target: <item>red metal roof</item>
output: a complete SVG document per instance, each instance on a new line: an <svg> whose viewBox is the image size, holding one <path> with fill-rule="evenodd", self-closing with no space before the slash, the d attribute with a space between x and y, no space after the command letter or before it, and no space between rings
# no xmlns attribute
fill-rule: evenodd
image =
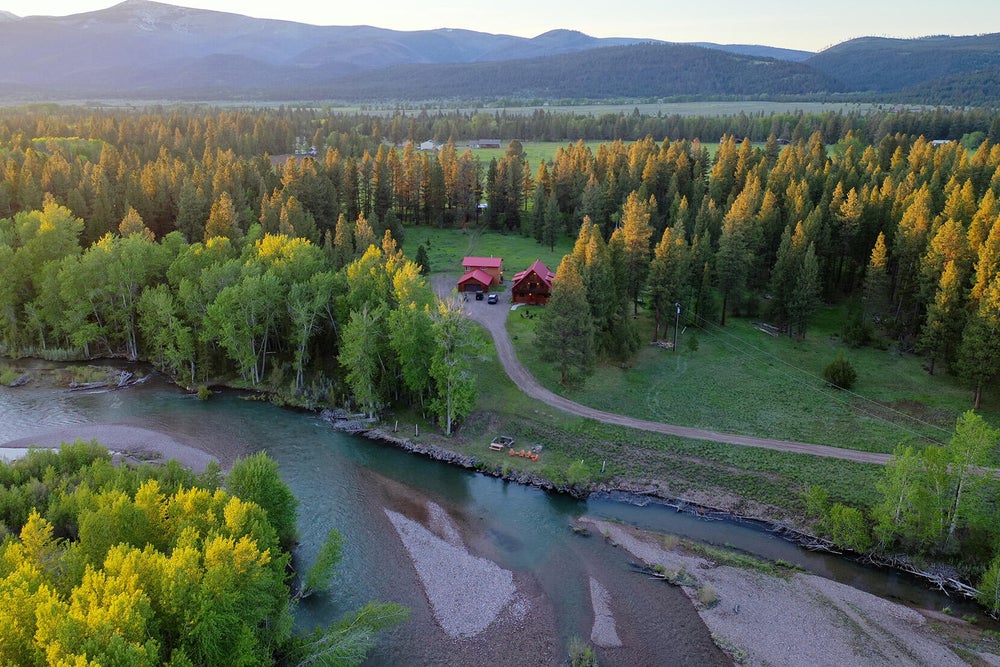
<svg viewBox="0 0 1000 667"><path fill-rule="evenodd" d="M457 282L460 286L472 280L480 283L485 287L489 287L492 283L494 279L491 275L479 269L475 269L468 272Z"/></svg>
<svg viewBox="0 0 1000 667"><path fill-rule="evenodd" d="M550 288L555 275L541 260L537 260L527 269L514 275L512 290L525 277L529 275L533 272Z"/></svg>
<svg viewBox="0 0 1000 667"><path fill-rule="evenodd" d="M493 268L500 268L502 264L502 258L496 257L482 257L468 256L464 258L462 263L463 267L473 267L482 268L486 267Z"/></svg>

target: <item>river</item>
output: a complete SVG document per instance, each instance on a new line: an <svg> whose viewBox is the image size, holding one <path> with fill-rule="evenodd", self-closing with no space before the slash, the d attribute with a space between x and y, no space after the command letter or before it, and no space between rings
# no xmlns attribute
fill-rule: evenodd
<svg viewBox="0 0 1000 667"><path fill-rule="evenodd" d="M282 475L300 501L298 562L310 564L329 528L336 527L347 538L344 559L332 594L309 597L297 609L297 623L304 629L330 622L372 598L398 601L412 608L411 620L385 636L367 664L470 664L478 656L502 664L558 664L564 661L570 638L589 639L593 617L588 580L596 577L617 601L618 627L625 647L598 650L601 664L726 664L726 658L715 646L689 600L677 589L640 575L630 569L628 556L598 536L582 537L569 528L576 518L587 514L799 564L804 569L877 594L937 610L952 602L894 573L866 568L844 559L805 551L752 524L700 518L653 503L639 506L610 497L581 501L521 486L418 457L380 443L336 432L316 416L243 399L237 392L222 392L203 403L155 376L150 382L119 391L73 392L29 386L0 390L0 443L85 425L105 424L138 427L167 433L182 443L207 451L227 465L238 456L263 449L278 461ZM532 611L501 633L489 628L475 638L460 640L443 633L435 622L419 579L385 510L419 519L430 504L445 510L471 552L513 573L521 595Z"/></svg>

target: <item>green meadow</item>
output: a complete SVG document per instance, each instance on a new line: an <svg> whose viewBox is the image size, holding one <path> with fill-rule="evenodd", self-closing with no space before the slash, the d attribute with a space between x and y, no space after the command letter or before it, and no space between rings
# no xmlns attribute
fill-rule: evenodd
<svg viewBox="0 0 1000 667"><path fill-rule="evenodd" d="M538 318L526 319L513 312L507 323L520 359L546 387L575 401L598 408L645 419L756 436L794 440L867 451L890 453L901 443L920 447L949 439L959 415L971 407L971 390L946 373L929 376L920 357L888 350L846 348L838 334L844 313L841 307L825 307L804 342L760 331L751 320L729 318L725 328L712 321L683 327L675 352L651 344L652 326L647 312L637 320L644 343L636 357L625 364L602 362L580 388L562 388L556 367L543 361L533 343ZM832 388L822 379L823 369L842 352L858 372L858 381L851 392ZM995 423L1000 415L987 409L982 414ZM690 349L691 338L697 341L697 350Z"/></svg>
<svg viewBox="0 0 1000 667"><path fill-rule="evenodd" d="M549 389L585 405L645 419L758 436L802 441L887 454L902 442L922 446L949 439L958 415L971 407L969 387L943 372L929 376L922 358L888 349L848 349L838 337L845 312L841 305L823 306L804 341L772 336L756 327L752 320L730 317L725 328L711 322L687 323L681 330L676 352L653 345L650 313L641 309L636 321L643 343L637 355L626 364L602 361L581 387L561 387L556 367L542 359L533 342L542 307L520 307L508 315L507 328L521 362ZM872 501L878 466L656 435L602 424L564 414L524 396L505 375L484 335L482 359L477 364L479 387L477 408L448 447L464 451L503 469L526 469L558 482L589 482L620 476L670 480L670 492L683 497L687 493L733 494L777 507L801 508L801 491L809 484L823 484L837 500L865 505ZM508 278L538 258L554 269L573 246L570 238L561 239L554 252L524 237L493 232L408 227L403 249L412 257L418 244L427 246L433 273L458 277L464 255L503 256ZM516 436L519 446L542 445L546 454L538 464L487 451L486 444L499 433ZM858 371L858 381L851 393L829 387L822 379L823 368L842 352ZM982 414L993 423L1000 423L996 396L988 394Z"/></svg>
<svg viewBox="0 0 1000 667"><path fill-rule="evenodd" d="M553 250L519 234L502 234L498 232L476 229L471 226L466 230L411 226L406 228L402 248L407 258L414 258L420 245L424 246L429 258L430 272L447 274L457 278L462 276L462 259L467 256L498 256L503 258L506 283L518 272L528 267L538 258L555 272L563 256L572 250L573 241L567 237L561 237Z"/></svg>

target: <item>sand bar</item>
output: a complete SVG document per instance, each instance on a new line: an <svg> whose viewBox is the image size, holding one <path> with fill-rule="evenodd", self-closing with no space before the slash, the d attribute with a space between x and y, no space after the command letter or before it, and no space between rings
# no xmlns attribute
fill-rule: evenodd
<svg viewBox="0 0 1000 667"><path fill-rule="evenodd" d="M195 448L181 443L169 435L153 430L130 426L107 424L72 425L73 426L23 437L0 444L2 458L14 458L28 447L55 447L78 440L96 440L128 462L161 462L175 458L182 466L190 468L197 473L203 472L210 461L218 461L214 456Z"/></svg>

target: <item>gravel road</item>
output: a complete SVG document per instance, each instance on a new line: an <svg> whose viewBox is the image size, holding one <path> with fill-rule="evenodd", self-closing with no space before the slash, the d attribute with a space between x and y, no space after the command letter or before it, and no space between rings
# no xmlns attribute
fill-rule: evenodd
<svg viewBox="0 0 1000 667"><path fill-rule="evenodd" d="M493 339L499 359L507 374L524 393L552 407L569 414L592 419L600 422L685 438L814 455L866 463L885 464L890 460L890 455L801 442L757 437L682 426L639 419L600 410L580 404L558 395L543 387L525 367L518 361L505 325L510 306L510 292L500 293L500 303L493 305L470 298L461 302L465 315L485 327ZM432 277L432 285L440 297L450 295L454 282L452 277L439 274Z"/></svg>

